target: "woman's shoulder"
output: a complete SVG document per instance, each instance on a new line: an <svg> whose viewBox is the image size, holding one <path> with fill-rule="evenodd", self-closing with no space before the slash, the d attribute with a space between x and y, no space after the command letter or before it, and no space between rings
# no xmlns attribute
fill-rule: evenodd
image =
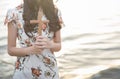
<svg viewBox="0 0 120 79"><path fill-rule="evenodd" d="M13 14L18 12L23 9L23 4L21 4L13 8L11 8L7 10L7 14Z"/></svg>
<svg viewBox="0 0 120 79"><path fill-rule="evenodd" d="M23 10L23 4L18 5L17 7L11 8L7 10L7 15L13 15L19 13Z"/></svg>
<svg viewBox="0 0 120 79"><path fill-rule="evenodd" d="M8 24L6 23L10 22L14 20L17 20L18 19L19 11L20 13L22 9L22 5L18 5L17 7L8 9L6 14L4 24Z"/></svg>
<svg viewBox="0 0 120 79"><path fill-rule="evenodd" d="M61 12L60 8L56 5L54 5L55 7L56 12L57 12L59 18L62 14L61 13Z"/></svg>

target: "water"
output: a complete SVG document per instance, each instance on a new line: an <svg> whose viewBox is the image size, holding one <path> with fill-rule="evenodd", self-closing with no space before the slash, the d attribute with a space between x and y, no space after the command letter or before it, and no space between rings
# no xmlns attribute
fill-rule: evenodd
<svg viewBox="0 0 120 79"><path fill-rule="evenodd" d="M120 44L120 4L119 6L120 2L119 0L59 0L57 4L61 11L65 25L65 27L63 27L61 31L62 39L62 49L60 52L56 53L55 54L57 58L60 74L61 79L85 79L90 76L102 70L104 70L111 67L115 67L119 65L120 65ZM2 6L0 9L0 31L1 29L0 36L0 79L9 79L12 75L14 67L14 64L15 58L8 55L7 52L7 27L3 25L3 21L5 17L5 13L7 12L7 9L15 7L17 4L21 3L21 0L1 0L0 6L1 5Z"/></svg>

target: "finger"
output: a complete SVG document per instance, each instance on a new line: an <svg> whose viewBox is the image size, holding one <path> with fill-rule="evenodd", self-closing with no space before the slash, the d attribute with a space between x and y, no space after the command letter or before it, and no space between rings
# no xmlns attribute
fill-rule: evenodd
<svg viewBox="0 0 120 79"><path fill-rule="evenodd" d="M47 47L43 45L43 46L40 47L43 49L45 49Z"/></svg>
<svg viewBox="0 0 120 79"><path fill-rule="evenodd" d="M38 47L36 46L41 46L44 45L40 43L42 42L36 42L35 41L34 46Z"/></svg>
<svg viewBox="0 0 120 79"><path fill-rule="evenodd" d="M38 36L40 35L36 36L36 39L43 39L43 36Z"/></svg>
<svg viewBox="0 0 120 79"><path fill-rule="evenodd" d="M47 47L45 46L37 46L38 49L45 49Z"/></svg>
<svg viewBox="0 0 120 79"><path fill-rule="evenodd" d="M45 42L40 42L40 45L45 46L47 46L47 43Z"/></svg>
<svg viewBox="0 0 120 79"><path fill-rule="evenodd" d="M36 39L36 42L42 42L44 40L42 39L38 39L40 38Z"/></svg>
<svg viewBox="0 0 120 79"><path fill-rule="evenodd" d="M47 46L47 43L45 42L36 42L35 45L40 46L44 46L42 45Z"/></svg>
<svg viewBox="0 0 120 79"><path fill-rule="evenodd" d="M40 41L38 40L43 41L47 41L48 39L47 38L42 36L38 36L36 39L36 40Z"/></svg>
<svg viewBox="0 0 120 79"><path fill-rule="evenodd" d="M47 43L49 41L46 39L37 39L36 42L40 42L38 43L43 42Z"/></svg>
<svg viewBox="0 0 120 79"><path fill-rule="evenodd" d="M45 47L47 46L42 46L43 49L47 48Z"/></svg>
<svg viewBox="0 0 120 79"><path fill-rule="evenodd" d="M34 46L36 51L39 50L43 49L43 46L37 45Z"/></svg>
<svg viewBox="0 0 120 79"><path fill-rule="evenodd" d="M41 36L36 37L39 39L43 39L45 37Z"/></svg>
<svg viewBox="0 0 120 79"><path fill-rule="evenodd" d="M43 42L47 42L49 40L45 37L42 37L44 38L40 40Z"/></svg>

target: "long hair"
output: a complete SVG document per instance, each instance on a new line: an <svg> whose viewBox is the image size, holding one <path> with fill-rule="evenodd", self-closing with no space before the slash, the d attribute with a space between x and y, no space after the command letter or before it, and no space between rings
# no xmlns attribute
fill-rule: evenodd
<svg viewBox="0 0 120 79"><path fill-rule="evenodd" d="M54 5L53 0L24 0L24 6L23 13L24 27L25 32L30 38L31 34L28 33L31 33L34 29L34 27L38 24L30 24L30 20L36 20L37 19L39 7L41 7L43 11L43 13L44 13L46 17L49 21L48 26L49 24L49 32L53 31L54 32L55 32L60 29L61 29L61 24L60 26L57 10Z"/></svg>

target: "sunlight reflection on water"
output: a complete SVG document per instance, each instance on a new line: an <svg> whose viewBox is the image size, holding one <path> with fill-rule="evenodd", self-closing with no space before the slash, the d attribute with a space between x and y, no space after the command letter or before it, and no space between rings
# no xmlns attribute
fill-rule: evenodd
<svg viewBox="0 0 120 79"><path fill-rule="evenodd" d="M120 60L114 58L119 58L119 47L120 39L119 35L120 29L120 5L120 0L59 0L57 4L61 10L64 22L66 26L62 28L62 50L58 53L56 55L57 58L59 63L58 62L60 69L60 74L65 78L63 79L69 79L71 78L67 78L71 75L68 74L74 74L79 73L76 75L81 76L78 78L76 77L76 79L77 79L82 78L80 79L85 79L85 76L90 75L99 71L107 68L114 65L118 65L120 64L119 62ZM7 9L12 8L13 8L19 4L21 4L21 0L7 0ZM7 41L5 40L0 41L2 42L1 45L3 45L4 41ZM3 60L8 60L7 57ZM65 75L69 76L66 78L65 77ZM73 78L70 79L75 79L75 77ZM70 69L68 68L66 67L70 67ZM87 66L86 68L84 67Z"/></svg>

